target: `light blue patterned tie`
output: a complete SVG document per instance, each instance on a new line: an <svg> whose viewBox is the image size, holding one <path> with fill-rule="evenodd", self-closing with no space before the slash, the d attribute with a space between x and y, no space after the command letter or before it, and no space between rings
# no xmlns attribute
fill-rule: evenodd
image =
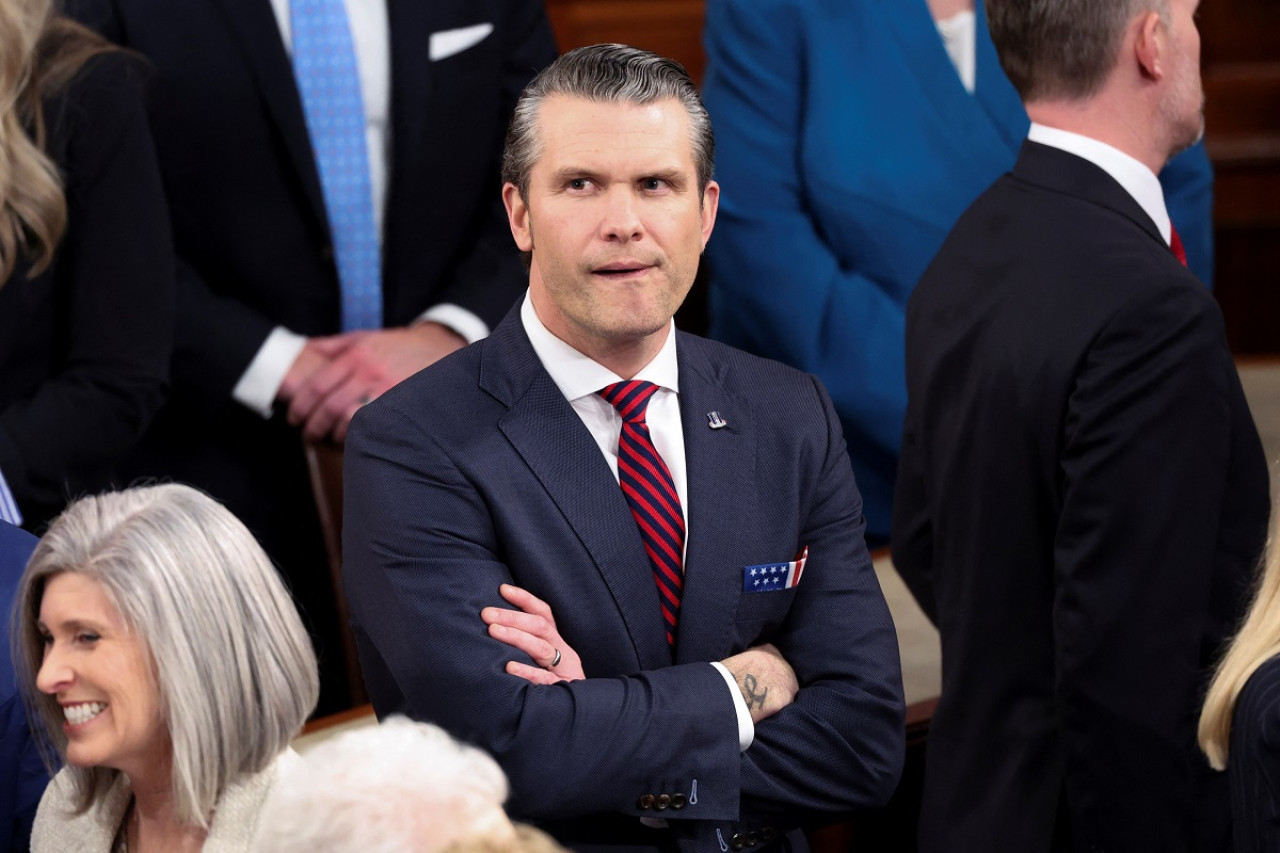
<svg viewBox="0 0 1280 853"><path fill-rule="evenodd" d="M342 292L342 331L382 327L382 309L380 244L375 227L363 104L356 58L343 0L291 0L291 17L293 65L321 181Z"/></svg>

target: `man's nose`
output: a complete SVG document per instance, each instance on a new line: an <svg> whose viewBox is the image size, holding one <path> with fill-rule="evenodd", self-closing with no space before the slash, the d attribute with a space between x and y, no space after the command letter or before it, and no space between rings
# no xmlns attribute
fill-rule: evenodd
<svg viewBox="0 0 1280 853"><path fill-rule="evenodd" d="M630 188L618 187L607 193L601 227L603 240L612 241L628 241L639 239L644 232L636 197Z"/></svg>

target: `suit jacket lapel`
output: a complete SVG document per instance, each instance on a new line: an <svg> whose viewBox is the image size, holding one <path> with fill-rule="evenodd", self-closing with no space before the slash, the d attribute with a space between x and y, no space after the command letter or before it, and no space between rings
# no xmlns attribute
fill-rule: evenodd
<svg viewBox="0 0 1280 853"><path fill-rule="evenodd" d="M328 227L320 181L289 56L285 50L277 21L267 0L212 0L221 10L236 37L245 61L253 71L268 112L276 125L309 203L328 233Z"/></svg>
<svg viewBox="0 0 1280 853"><path fill-rule="evenodd" d="M951 155L971 161L986 172L991 150L1006 150L1011 161L1029 124L1016 93L999 67L986 27L984 12L980 3L975 8L976 65L974 94L966 90L946 51L934 21L924 0L908 0L882 8L881 17L898 43L917 82L916 92L940 115L944 128L954 142ZM1011 110L1016 118L1014 133L1009 132Z"/></svg>
<svg viewBox="0 0 1280 853"><path fill-rule="evenodd" d="M678 339L681 408L687 469L689 533L686 551L685 580L676 647L677 662L720 660L728 650L741 589L741 566L731 564L724 558L724 544L740 538L759 504L755 479L755 435L753 413L749 401L724 389L722 364L709 355L702 340L682 334ZM728 423L724 428L710 429L708 413L716 412Z"/></svg>
<svg viewBox="0 0 1280 853"><path fill-rule="evenodd" d="M510 408L498 425L554 502L590 556L612 596L633 643L641 669L659 668L671 664L671 655L665 639L656 586L632 514L595 441L538 360L521 326L518 305L494 331L481 365L480 387Z"/></svg>

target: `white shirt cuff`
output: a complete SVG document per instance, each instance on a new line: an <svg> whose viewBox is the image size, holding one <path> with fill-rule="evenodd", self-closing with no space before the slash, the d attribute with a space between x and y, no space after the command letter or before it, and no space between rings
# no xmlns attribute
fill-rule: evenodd
<svg viewBox="0 0 1280 853"><path fill-rule="evenodd" d="M746 751L754 741L754 725L745 701L733 676L725 666L718 662L711 662L712 666L718 670L724 679L732 696L737 717L740 751Z"/></svg>
<svg viewBox="0 0 1280 853"><path fill-rule="evenodd" d="M271 416L273 403L288 372L306 344L307 338L282 327L275 327L268 336L232 391L233 399L267 419Z"/></svg>
<svg viewBox="0 0 1280 853"><path fill-rule="evenodd" d="M22 514L18 508L10 489L1 472L0 475L0 519L19 527L23 520Z"/></svg>
<svg viewBox="0 0 1280 853"><path fill-rule="evenodd" d="M418 317L417 322L435 322L445 326L464 338L469 345L487 337L490 331L486 323L471 311L450 303L443 303L430 307Z"/></svg>

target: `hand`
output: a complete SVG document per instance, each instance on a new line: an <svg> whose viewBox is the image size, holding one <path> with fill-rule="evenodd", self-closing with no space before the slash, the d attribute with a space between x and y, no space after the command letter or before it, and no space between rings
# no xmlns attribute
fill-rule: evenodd
<svg viewBox="0 0 1280 853"><path fill-rule="evenodd" d="M290 403L299 391L317 372L332 362L331 348L324 346L321 342L329 339L314 339L308 339L287 372L276 394L276 399L283 403Z"/></svg>
<svg viewBox="0 0 1280 853"><path fill-rule="evenodd" d="M506 665L506 671L536 684L550 684L581 679L585 677L579 656L559 634L549 605L523 589L509 584L502 584L499 591L503 598L519 610L512 610L495 607L485 607L481 612L481 618L489 627L488 632L491 637L525 653L536 662L545 664L541 668L510 660ZM559 651L560 659L555 666L551 666Z"/></svg>
<svg viewBox="0 0 1280 853"><path fill-rule="evenodd" d="M307 439L318 440L328 436L341 444L351 419L360 407L431 363L465 345L465 339L439 323L427 322L403 328L351 332L333 337L313 339L307 343L331 358L330 363L311 374L291 399L288 416L290 424L302 426Z"/></svg>
<svg viewBox="0 0 1280 853"><path fill-rule="evenodd" d="M773 644L765 644L749 649L720 662L731 672L741 692L753 721L756 725L793 702L799 688L798 680L793 669Z"/></svg>

